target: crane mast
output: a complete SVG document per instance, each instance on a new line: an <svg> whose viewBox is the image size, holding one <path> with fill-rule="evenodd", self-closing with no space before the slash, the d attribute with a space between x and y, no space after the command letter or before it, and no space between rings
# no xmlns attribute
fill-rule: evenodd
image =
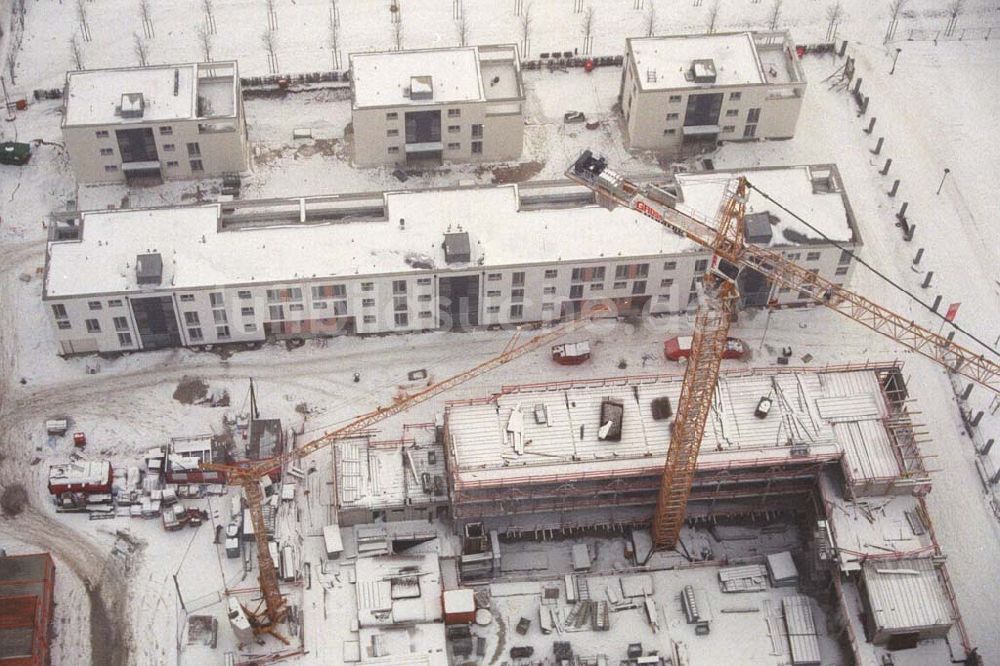
<svg viewBox="0 0 1000 666"><path fill-rule="evenodd" d="M303 458L341 439L356 434L385 419L400 413L456 387L461 384L511 361L543 345L554 341L588 323L592 318L608 311L606 306L597 305L584 315L516 344L520 334L520 329L500 354L478 365L432 385L418 392L397 400L387 407L379 407L344 426L326 434L298 448L286 452L274 458L252 465L235 465L211 463L201 464L201 470L225 472L228 484L241 486L253 527L258 557L259 581L263 599L263 609L244 608L256 635L269 633L287 644L287 640L276 628L286 618L289 608L281 593L277 574L270 552L263 509L264 493L259 480L265 475L289 463Z"/></svg>

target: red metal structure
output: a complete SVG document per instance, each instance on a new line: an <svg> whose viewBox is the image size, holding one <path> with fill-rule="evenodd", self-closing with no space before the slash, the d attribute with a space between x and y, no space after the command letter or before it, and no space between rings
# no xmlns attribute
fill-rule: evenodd
<svg viewBox="0 0 1000 666"><path fill-rule="evenodd" d="M4 666L47 666L49 662L49 637L52 614L55 567L51 556L47 553L0 557L0 663Z"/></svg>

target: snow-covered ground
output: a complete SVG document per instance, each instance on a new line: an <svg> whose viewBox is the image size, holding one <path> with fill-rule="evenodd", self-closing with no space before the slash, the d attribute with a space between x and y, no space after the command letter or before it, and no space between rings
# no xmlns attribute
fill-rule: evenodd
<svg viewBox="0 0 1000 666"><path fill-rule="evenodd" d="M233 412L243 410L248 376L259 380L261 412L315 435L391 399L409 369L426 368L438 379L487 358L503 347L510 333L433 334L311 343L292 351L277 345L228 357L174 350L107 359L59 359L40 300L46 219L55 210L109 206L169 204L213 194L182 182L130 193L123 188L77 188L61 148L42 144L26 168L0 167L0 486L17 481L30 486L35 507L18 518L0 521L0 542L12 552L33 547L53 550L59 567L54 664L81 664L90 652L90 600L82 581L104 583L105 613L124 622L119 637L130 646L134 664L174 662L179 628L172 575L192 608L240 578L211 541L210 526L166 534L157 521L91 521L54 514L44 487L47 462L70 454L67 441L50 446L41 431L42 420L55 413L70 413L92 443L86 455L127 461L170 438L218 429L222 410L178 404L171 395L182 376L196 376L234 396ZM809 56L803 62L810 85L794 141L727 145L713 156L719 167L837 162L866 243L860 255L926 301L962 302L957 321L992 346L1000 333L1000 227L996 189L1000 132L992 118L1000 90L1000 52L997 41L901 41L882 46L888 8L859 0L842 0L846 16L840 27L871 100L868 116L858 119L851 97L821 81L843 61ZM936 474L928 503L966 624L987 663L1000 663L1000 629L989 579L1000 570L1000 528L990 508L948 378L937 367L833 313L813 311L748 314L735 329L754 348L754 364L772 363L782 345L813 356L812 365L902 357L913 390L915 418L929 433L924 452ZM320 90L246 102L256 164L244 196L265 197L400 188L387 170L352 170L342 144L350 106L342 91ZM594 146L627 171L644 173L656 168L653 156L626 154L612 111L621 70L609 68L592 72L525 72L529 116L523 160L537 179L557 178L580 149ZM339 50L344 54L393 46L388 3L359 0L278 0L278 57L283 73L331 69L327 17L334 4L340 14ZM602 324L584 334L596 344L593 364L576 369L554 368L540 350L457 390L448 397L479 396L502 384L589 375L669 371L660 349L661 340L690 327L682 318L649 321L640 329ZM27 2L26 27L11 93L29 97L32 89L58 87L71 63L69 39L79 28L72 2ZM647 0L635 11L632 0L612 0L596 5L595 54L621 54L625 36L644 34L647 9L655 7L658 32L703 31L710 5ZM268 73L260 35L265 30L265 2L216 0L213 59L238 58L243 76ZM96 0L85 5L93 40L80 42L88 68L135 65L131 32L142 34L136 0ZM200 0L153 5L154 36L149 42L151 63L200 60L196 31L203 20ZM457 42L451 2L402 1L404 47L447 46ZM579 47L582 37L569 0L533 4L530 53ZM472 43L520 42L519 22L509 4L464 0ZM59 142L59 102L36 102L0 128L4 137ZM825 4L801 2L783 5L781 21L800 42L820 41L826 32ZM850 286L936 330L938 324L903 296L859 269ZM764 27L771 3L723 0L719 29ZM937 0L911 0L896 35L943 29L946 19ZM129 592L112 584L120 568L109 554L122 527L144 542L130 561ZM408 181L406 187L490 181L492 174L470 167L449 167ZM992 394L977 386L968 406L988 411L975 433L981 442L1000 435ZM959 25L978 28L1000 23L996 3L968 2ZM383 425L388 437L396 437L403 422L431 421L439 404L428 404ZM573 108L607 120L599 131L561 124L562 113ZM892 217L904 200L917 227L913 242L904 243ZM340 646L306 633L324 646L303 663L330 663ZM341 603L314 592L305 599L315 609ZM314 140L293 142L291 130L311 127ZM308 558L319 559L318 540L306 538ZM884 194L896 177L903 181L894 200ZM870 152L879 136L886 137L881 156ZM887 156L894 160L888 177L878 173ZM295 407L303 401L314 410L307 420ZM935 271L931 288L920 289L927 270ZM918 246L926 251L916 270L911 261ZM902 49L894 75L888 75L897 46ZM994 471L1000 464L999 448L988 457ZM861 131L876 116L873 136ZM936 195L945 167L951 172Z"/></svg>

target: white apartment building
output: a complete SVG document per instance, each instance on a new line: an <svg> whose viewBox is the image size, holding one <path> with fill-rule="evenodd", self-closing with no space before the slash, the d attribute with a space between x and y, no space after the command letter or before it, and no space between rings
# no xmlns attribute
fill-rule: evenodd
<svg viewBox="0 0 1000 666"><path fill-rule="evenodd" d="M709 264L710 252L626 207L609 210L595 204L591 190L568 183L391 192L170 208L83 212L73 225L56 226L47 251L44 296L61 354L123 351L339 334L370 334L513 324L559 319L597 302L609 304L617 314L671 314L696 308L698 280ZM752 192L748 203L747 236L841 284L850 277L850 257L832 243L853 249L862 243L835 165L750 170L745 173L757 187L785 204L819 231L814 231ZM676 206L712 218L727 184L734 173L709 172L679 176ZM747 304L804 305L806 296L749 280L741 282Z"/></svg>
<svg viewBox="0 0 1000 666"><path fill-rule="evenodd" d="M517 48L514 44L374 53L357 53L350 55L352 90L352 122L354 137L354 163L359 166L406 165L448 162L487 162L513 160L521 156L523 141L523 111L524 95Z"/></svg>
<svg viewBox="0 0 1000 666"><path fill-rule="evenodd" d="M719 141L792 138L806 88L806 81L788 32L743 32L705 35L665 36L627 39L620 98L629 149L679 151L683 146L712 145Z"/></svg>
<svg viewBox="0 0 1000 666"><path fill-rule="evenodd" d="M79 183L152 182L173 179L193 179L246 171L249 163L247 132L237 63L233 61L68 72L66 79L62 128L65 145Z"/></svg>

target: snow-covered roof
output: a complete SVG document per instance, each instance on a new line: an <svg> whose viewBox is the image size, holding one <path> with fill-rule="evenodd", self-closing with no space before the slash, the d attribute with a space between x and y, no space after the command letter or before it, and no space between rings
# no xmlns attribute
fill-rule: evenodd
<svg viewBox="0 0 1000 666"><path fill-rule="evenodd" d="M874 626L880 630L904 632L933 627L949 626L953 623L951 608L946 596L943 584L930 557L893 560L869 560L863 564L863 577Z"/></svg>
<svg viewBox="0 0 1000 666"><path fill-rule="evenodd" d="M726 185L731 179L743 175L755 186L792 211L833 241L858 243L858 239L852 213L836 167L832 165L815 165L677 174L676 178L681 201L677 207L684 211L708 216L713 220L721 202ZM747 214L767 212L772 226L771 246L797 245L810 242L824 242L819 234L778 207L755 190L750 190L746 210Z"/></svg>
<svg viewBox="0 0 1000 666"><path fill-rule="evenodd" d="M627 41L636 66L637 80L641 90L661 90L715 86L758 84L766 82L751 32L704 35L685 35L632 38ZM717 77L714 83L698 83L684 75L690 71L695 60L713 60Z"/></svg>
<svg viewBox="0 0 1000 666"><path fill-rule="evenodd" d="M85 461L81 460L64 464L52 465L49 470L49 485L80 484L101 484L107 482L110 472L110 461Z"/></svg>
<svg viewBox="0 0 1000 666"><path fill-rule="evenodd" d="M335 457L337 481L338 507L345 510L356 507L375 508L387 508L431 501L433 497L433 487L434 477L440 477L439 485L442 495L438 499L443 501L446 490L443 449L430 441L417 445L411 441L386 442L371 444L367 438L353 438L336 441L335 446ZM424 492L423 473L427 473L431 492ZM430 464L428 452L434 452L434 465Z"/></svg>
<svg viewBox="0 0 1000 666"><path fill-rule="evenodd" d="M356 53L349 55L355 108L407 105L436 104L451 102L477 102L485 99L477 46L453 48L371 53ZM408 89L414 85L424 86L429 77L431 92L428 98L411 99ZM412 81L413 77L420 77L416 85Z"/></svg>
<svg viewBox="0 0 1000 666"><path fill-rule="evenodd" d="M361 627L382 626L410 623L431 623L439 621L443 618L441 600L442 590L440 569L436 553L429 553L412 556L401 555L388 557L359 557L355 563L358 623Z"/></svg>
<svg viewBox="0 0 1000 666"><path fill-rule="evenodd" d="M653 420L651 409L652 399L666 397L676 406L682 385L682 375L655 375L624 380L620 378L575 381L555 384L507 387L492 399L450 403L445 410L454 464L451 468L456 488L468 483L505 484L517 479L571 477L582 472L599 474L640 475L659 473L670 439L670 419ZM829 395L830 379L840 374L858 377L858 395L877 395L880 389L873 371L773 373L761 370L721 375L699 455L699 467L720 464L751 464L798 455L833 460L846 450L831 421L822 416L818 404ZM620 442L603 441L597 437L602 403L606 398L620 401L625 409ZM523 453L517 453L509 427L513 412L524 411L518 435ZM753 412L762 396L770 396L775 402L767 418L757 418ZM533 417L541 405L545 412L544 424ZM877 449L870 455L892 455Z"/></svg>
<svg viewBox="0 0 1000 666"><path fill-rule="evenodd" d="M236 61L211 63L74 71L67 74L64 127L80 125L102 125L124 123L144 123L170 120L233 116L237 107L235 98L238 73ZM123 118L118 108L123 106L123 95L142 94L141 114Z"/></svg>

